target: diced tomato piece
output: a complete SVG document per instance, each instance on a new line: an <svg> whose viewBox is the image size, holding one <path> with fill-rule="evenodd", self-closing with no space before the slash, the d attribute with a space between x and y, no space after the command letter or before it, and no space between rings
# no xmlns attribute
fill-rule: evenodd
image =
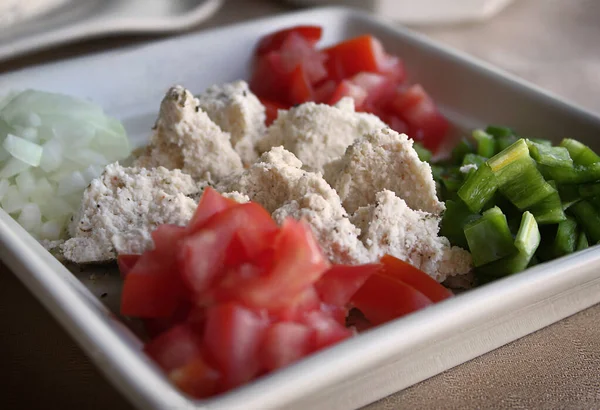
<svg viewBox="0 0 600 410"><path fill-rule="evenodd" d="M169 372L185 365L201 353L200 346L201 341L189 326L182 324L174 327L159 336L145 345L144 350L161 368Z"/></svg>
<svg viewBox="0 0 600 410"><path fill-rule="evenodd" d="M388 126L397 132L400 133L408 134L410 131L408 124L404 121L396 114L383 111L377 111L375 114L379 116Z"/></svg>
<svg viewBox="0 0 600 410"><path fill-rule="evenodd" d="M243 204L239 204L215 215L206 223L201 230L186 238L182 242L179 254L180 270L184 281L191 290L197 294L206 290L217 276L224 268L232 239L236 235L248 256L252 257L258 254L268 246L268 242L272 235L278 229L276 224L266 210L256 203L250 202Z"/></svg>
<svg viewBox="0 0 600 410"><path fill-rule="evenodd" d="M406 78L406 70L404 64L400 58L386 54L381 61L380 68L379 72L383 74L388 78L395 82L396 84L400 84L404 82Z"/></svg>
<svg viewBox="0 0 600 410"><path fill-rule="evenodd" d="M256 51L256 55L260 56L273 51L279 51L286 40L293 32L303 38L313 48L320 39L322 35L322 27L318 26L296 26L272 33L263 37L258 44Z"/></svg>
<svg viewBox="0 0 600 410"><path fill-rule="evenodd" d="M440 112L433 101L421 86L417 84L405 89L398 89L396 95L392 101L391 105L394 113L400 116L410 127L410 135L414 140L421 141L429 150L436 151L446 135L450 124Z"/></svg>
<svg viewBox="0 0 600 410"><path fill-rule="evenodd" d="M272 266L265 274L258 278L238 282L236 288L230 290L236 293L238 298L249 306L261 308L276 309L288 305L289 301L293 300L314 283L330 266L315 239L310 227L303 222L289 218L284 221L274 242L274 258Z"/></svg>
<svg viewBox="0 0 600 410"><path fill-rule="evenodd" d="M184 293L180 280L175 271L167 272L156 274L157 273L146 274L134 273L135 269L126 276L123 287L121 301L121 314L128 316L133 316L141 318L153 318L170 317L175 311Z"/></svg>
<svg viewBox="0 0 600 410"><path fill-rule="evenodd" d="M353 266L339 265L334 265L315 283L315 287L319 296L324 303L336 306L343 306L349 302L352 296L365 282L371 275L381 270L383 266L380 264L366 264Z"/></svg>
<svg viewBox="0 0 600 410"><path fill-rule="evenodd" d="M179 246L180 241L188 232L187 227L168 224L164 224L157 227L151 234L154 246L154 251L161 257L168 259L175 260Z"/></svg>
<svg viewBox="0 0 600 410"><path fill-rule="evenodd" d="M207 310L206 323L204 337L204 343L210 358L222 375L225 389L234 387L252 379L260 370L260 363L258 357L259 348L263 337L266 326L265 320L260 317L253 312L237 304L231 303L214 306Z"/></svg>
<svg viewBox="0 0 600 410"><path fill-rule="evenodd" d="M165 332L171 328L186 321L189 322L188 317L192 308L192 304L187 300L180 300L178 305L173 314L169 317L155 318L143 319L144 327L148 336L152 338Z"/></svg>
<svg viewBox="0 0 600 410"><path fill-rule="evenodd" d="M289 73L293 73L298 66L302 64L306 78L309 83L314 84L327 77L327 70L324 63L326 56L313 48L314 47L297 33L292 33L286 39L282 45L280 52L281 58L281 63L284 70Z"/></svg>
<svg viewBox="0 0 600 410"><path fill-rule="evenodd" d="M321 311L326 314L332 318L337 322L343 326L346 326L346 320L348 316L349 310L348 306L344 305L336 305L321 303L320 308Z"/></svg>
<svg viewBox="0 0 600 410"><path fill-rule="evenodd" d="M438 302L453 296L453 293L424 272L404 261L390 255L385 255L380 259L383 266L382 274L390 276L405 283L417 290L430 299L434 303Z"/></svg>
<svg viewBox="0 0 600 410"><path fill-rule="evenodd" d="M364 284L353 296L351 300L352 305L359 309L370 322L374 325L379 325L405 315L412 312L431 305L432 301L427 297L412 287L400 281L385 275L377 273L370 276Z"/></svg>
<svg viewBox="0 0 600 410"><path fill-rule="evenodd" d="M138 261L141 255L121 254L117 256L117 262L120 273L123 279L133 268Z"/></svg>
<svg viewBox="0 0 600 410"><path fill-rule="evenodd" d="M351 336L352 332L326 313L319 311L313 311L306 314L303 322L314 331L314 344L316 351L341 341Z"/></svg>
<svg viewBox="0 0 600 410"><path fill-rule="evenodd" d="M192 218L188 224L188 231L194 232L202 228L207 221L213 216L225 210L238 205L238 203L230 199L223 196L211 187L207 187L203 192L196 210Z"/></svg>
<svg viewBox="0 0 600 410"><path fill-rule="evenodd" d="M300 359L309 353L314 350L314 331L307 326L299 323L287 322L280 322L274 324L266 331L260 351L260 355L262 364L267 370L275 370L286 366Z"/></svg>
<svg viewBox="0 0 600 410"><path fill-rule="evenodd" d="M353 98L356 111L361 111L364 109L364 105L368 95L366 91L349 80L342 80L334 91L328 103L328 104L332 105L336 104L340 100L345 97L349 97Z"/></svg>
<svg viewBox="0 0 600 410"><path fill-rule="evenodd" d="M265 122L267 126L271 125L275 119L277 119L279 110L284 110L289 108L289 105L280 104L280 103L261 98L260 101L265 106L266 118L266 122Z"/></svg>
<svg viewBox="0 0 600 410"><path fill-rule="evenodd" d="M289 83L290 85L290 72L285 69L282 62L282 57L279 52L271 52L261 56L256 60L253 72L249 82L250 88L259 98L286 104L288 104L287 98Z"/></svg>
<svg viewBox="0 0 600 410"><path fill-rule="evenodd" d="M313 286L310 286L299 295L297 296L295 300L290 300L289 305L282 309L276 310L271 312L273 317L278 320L287 321L296 321L301 319L305 313L315 310L321 309L321 301L317 292Z"/></svg>
<svg viewBox="0 0 600 410"><path fill-rule="evenodd" d="M382 74L362 72L351 78L353 84L363 89L367 95L363 103L361 108L366 111L373 112L379 107L382 107L388 104L389 100L393 97L395 88L397 83L392 79Z"/></svg>
<svg viewBox="0 0 600 410"><path fill-rule="evenodd" d="M184 392L196 398L203 398L208 397L217 393L219 389L220 375L217 371L208 365L202 356L197 356L181 367L174 370L169 373L169 377L175 385L179 387Z"/></svg>
<svg viewBox="0 0 600 410"><path fill-rule="evenodd" d="M339 81L353 76L361 72L381 72L386 62L386 55L382 46L378 39L370 35L364 35L337 44L322 51L327 57L326 64L327 70L330 78Z"/></svg>
<svg viewBox="0 0 600 410"><path fill-rule="evenodd" d="M328 103L331 99L334 93L337 88L337 83L332 80L327 80L316 86L314 90L314 98L315 102L320 103Z"/></svg>
<svg viewBox="0 0 600 410"><path fill-rule="evenodd" d="M302 64L298 64L291 74L291 80L289 92L289 102L294 105L303 103L314 100L314 92L306 73Z"/></svg>

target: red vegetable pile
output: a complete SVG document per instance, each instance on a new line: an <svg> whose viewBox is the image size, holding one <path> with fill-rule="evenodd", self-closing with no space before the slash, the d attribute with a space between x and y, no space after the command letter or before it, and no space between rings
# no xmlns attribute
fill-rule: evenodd
<svg viewBox="0 0 600 410"><path fill-rule="evenodd" d="M279 227L263 207L255 203L237 204L207 187L202 197L195 215L187 227L161 225L153 233L154 249L139 255L120 255L119 265L124 278L121 311L123 315L144 318L152 338L145 346L146 353L155 360L181 390L195 397L206 397L226 391L351 336L352 332L346 325L349 308L358 308L365 317L360 329L386 322L451 296L450 292L423 272L391 256L385 256L380 263L356 266L331 266L322 253L310 229L304 222L288 219Z"/></svg>
<svg viewBox="0 0 600 410"><path fill-rule="evenodd" d="M386 52L379 40L370 35L359 36L324 49L315 48L322 35L322 28L317 26L297 26L272 33L262 38L257 47L250 87L267 108L267 123L272 122L277 116L277 109L286 109L294 105L310 101L329 104L334 104L344 97L353 97L357 111L369 112L376 115L398 132L405 133L434 152L443 140L448 130L448 123L420 84L407 85L404 65L401 59Z"/></svg>

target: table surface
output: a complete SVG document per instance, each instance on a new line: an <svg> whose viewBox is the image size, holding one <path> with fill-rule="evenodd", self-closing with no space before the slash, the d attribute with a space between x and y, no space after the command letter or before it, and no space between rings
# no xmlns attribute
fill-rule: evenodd
<svg viewBox="0 0 600 410"><path fill-rule="evenodd" d="M560 322L366 407L362 410L441 408L455 409L507 408L554 408L591 409L600 407L600 304ZM415 28L439 41L477 56L516 74L590 110L600 113L600 2L596 0L517 0L493 20L485 23L431 28ZM67 409L132 409L129 405L108 383L71 339L4 265L0 264L0 344L2 376L0 407L10 409L62 408ZM145 41L153 37L130 36L85 42L0 63L0 73L30 65ZM282 12L292 8L282 2L262 0L230 0L216 16L197 30Z"/></svg>

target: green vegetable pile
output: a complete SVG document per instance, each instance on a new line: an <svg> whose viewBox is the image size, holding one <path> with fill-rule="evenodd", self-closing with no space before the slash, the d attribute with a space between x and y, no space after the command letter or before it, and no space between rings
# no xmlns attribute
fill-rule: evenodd
<svg viewBox="0 0 600 410"><path fill-rule="evenodd" d="M587 146L573 139L564 139L556 146L547 140L520 137L510 128L491 126L484 130L475 130L470 138L463 138L455 148L449 160L432 164L433 174L438 186L438 194L446 204L440 233L448 238L452 244L471 251L478 283L485 283L523 270L538 263L548 261L586 248L600 241L600 156ZM432 155L421 147L416 146L420 159L429 161Z"/></svg>

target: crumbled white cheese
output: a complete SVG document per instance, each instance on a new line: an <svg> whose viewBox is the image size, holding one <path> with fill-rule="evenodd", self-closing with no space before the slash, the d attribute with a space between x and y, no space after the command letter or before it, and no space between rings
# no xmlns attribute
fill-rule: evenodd
<svg viewBox="0 0 600 410"><path fill-rule="evenodd" d="M249 197L246 195L236 191L232 191L234 192L228 192L222 193L223 197L227 198L239 203L246 203L250 201Z"/></svg>
<svg viewBox="0 0 600 410"><path fill-rule="evenodd" d="M117 162L107 166L103 174L92 182L85 191L81 207L70 227L71 238L62 245L62 250L66 259L78 263L98 262L115 259L118 252L138 254L150 248L152 244L150 233L160 224L173 224L183 226L190 220L197 206L196 201L189 196L197 196L204 187L179 170L171 170L161 167L150 170L142 168L123 168Z"/></svg>
<svg viewBox="0 0 600 410"><path fill-rule="evenodd" d="M360 263L366 261L366 252L358 237L359 232L350 222L337 194L326 182L320 174L301 170L302 162L291 153L280 147L275 147L262 155L258 162L254 164L240 176L236 176L229 182L217 187L223 191L238 191L247 195L251 200L260 204L273 214L274 219L280 223L288 216L298 219L303 218L308 222L327 256L335 263Z"/></svg>
<svg viewBox="0 0 600 410"><path fill-rule="evenodd" d="M266 130L265 123L265 108L256 96L250 90L246 81L236 81L236 82L212 86L198 97L200 107L222 130L231 134L231 143L245 164L250 164L256 160L258 156L255 147L256 141L264 135Z"/></svg>
<svg viewBox="0 0 600 410"><path fill-rule="evenodd" d="M444 204L438 199L430 165L425 162L420 161L416 152L413 148L413 142L404 134L400 134L387 128L372 132L360 138L348 147L342 158L329 164L325 170L325 178L338 193L346 210L351 213L356 211L360 207L374 203L376 194L385 189L395 192L397 196L405 200L410 208L436 214L440 214L444 209Z"/></svg>
<svg viewBox="0 0 600 410"><path fill-rule="evenodd" d="M377 260L386 253L405 261L424 271L440 283L450 276L468 273L472 267L471 255L466 251L457 247L452 247L446 238L438 236L440 218L430 213L411 209L404 200L397 197L392 191L385 190L376 194L374 203L358 209L350 219L361 231L360 238L367 249L371 261Z"/></svg>
<svg viewBox="0 0 600 410"><path fill-rule="evenodd" d="M280 110L278 117L268 129L265 137L259 141L258 146L260 152L265 152L275 146L282 146L293 153L300 159L307 170L323 172L323 166L342 155L350 144L366 133L387 127L378 117L370 114L355 113L352 99L346 97L336 106L332 106L310 102L299 105L286 111Z"/></svg>
<svg viewBox="0 0 600 410"><path fill-rule="evenodd" d="M200 109L199 102L189 91L180 86L174 86L168 92L162 102L151 143L144 152L134 163L135 167L154 168L160 166L170 169L179 169L197 179L218 181L231 173L240 171L243 167L240 157L232 147L229 133L223 132L209 117L205 112Z"/></svg>

